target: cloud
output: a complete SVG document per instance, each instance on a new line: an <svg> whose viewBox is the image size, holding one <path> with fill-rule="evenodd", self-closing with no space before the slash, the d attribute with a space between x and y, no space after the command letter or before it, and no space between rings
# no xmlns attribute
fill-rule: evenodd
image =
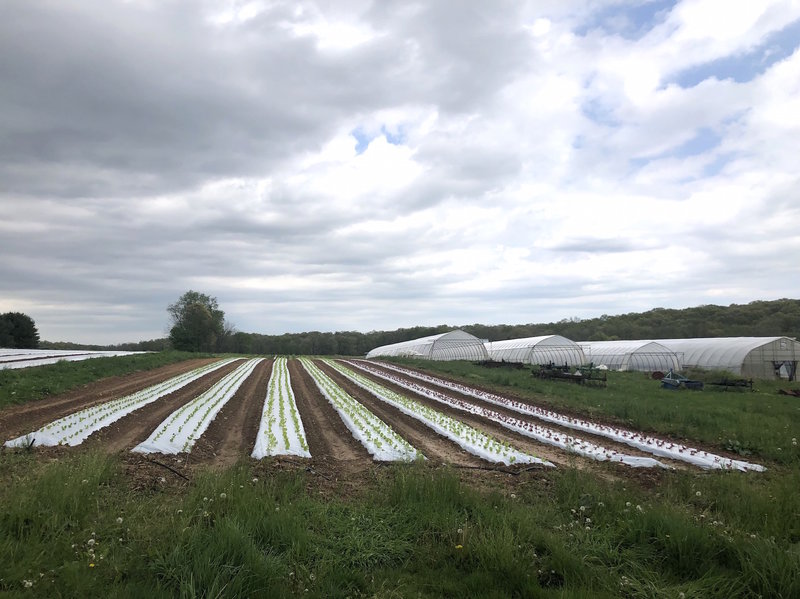
<svg viewBox="0 0 800 599"><path fill-rule="evenodd" d="M268 333L309 330L386 329L420 324L530 322L671 307L796 296L800 290L789 255L797 250L797 218L800 52L794 32L800 19L797 3L778 1L737 6L710 0L621 2L593 0L448 4L350 1L333 5L313 2L10 1L0 28L0 195L0 310L22 310L34 316L44 338L106 343L161 336L167 323L166 306L190 287L214 295L240 330Z"/></svg>

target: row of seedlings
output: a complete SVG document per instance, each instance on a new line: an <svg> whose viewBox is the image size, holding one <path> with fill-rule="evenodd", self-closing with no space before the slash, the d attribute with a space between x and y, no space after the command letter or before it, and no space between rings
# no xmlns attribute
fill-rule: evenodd
<svg viewBox="0 0 800 599"><path fill-rule="evenodd" d="M656 467L669 468L665 464L649 457L635 456L621 453L609 448L592 443L584 439L565 434L559 431L537 425L527 420L512 417L497 411L449 396L437 390L426 387L398 375L381 370L368 363L360 362L346 361L347 364L384 379L413 392L448 406L486 419L517 433L527 436L541 442L581 456L600 461L608 461L620 463L635 467Z"/></svg>
<svg viewBox="0 0 800 599"><path fill-rule="evenodd" d="M552 463L522 451L485 433L467 425L443 413L433 409L411 398L396 392L368 378L333 360L328 359L324 361L357 385L363 388L379 399L421 422L441 435L453 441L469 453L491 462L500 462L507 465L524 463L537 464L553 467Z"/></svg>
<svg viewBox="0 0 800 599"><path fill-rule="evenodd" d="M197 439L202 435L219 412L261 361L263 357L248 360L209 389L168 416L145 441L134 447L133 452L173 454L190 451Z"/></svg>
<svg viewBox="0 0 800 599"><path fill-rule="evenodd" d="M495 404L535 418L571 429L605 437L655 455L689 463L704 469L746 470L761 471L767 470L764 466L745 461L728 458L671 441L610 425L596 423L580 418L566 415L505 397L402 367L381 362L381 366L414 378Z"/></svg>
<svg viewBox="0 0 800 599"><path fill-rule="evenodd" d="M229 364L236 359L226 359L203 366L126 396L83 409L56 420L35 431L6 442L5 446L18 447L65 445L74 446L79 445L93 433L108 426L134 411L180 389L203 376Z"/></svg>
<svg viewBox="0 0 800 599"><path fill-rule="evenodd" d="M301 363L311 377L321 393L336 411L345 425L357 439L377 461L409 461L425 457L399 435L394 430L342 389L308 358L301 358Z"/></svg>
<svg viewBox="0 0 800 599"><path fill-rule="evenodd" d="M293 455L307 458L311 457L308 447L304 428L298 412L285 356L275 359L269 382L260 425L252 457L259 459L267 456L282 455Z"/></svg>

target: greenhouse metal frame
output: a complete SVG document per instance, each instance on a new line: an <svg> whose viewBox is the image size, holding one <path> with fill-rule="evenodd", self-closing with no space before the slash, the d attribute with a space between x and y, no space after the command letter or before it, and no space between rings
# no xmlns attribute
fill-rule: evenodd
<svg viewBox="0 0 800 599"><path fill-rule="evenodd" d="M797 379L797 365L800 358L800 343L790 337L736 337L673 339L662 339L657 341L682 356L683 365L711 370L725 370L744 377L764 379L779 378Z"/></svg>
<svg viewBox="0 0 800 599"><path fill-rule="evenodd" d="M606 365L610 370L652 372L657 371L666 372L672 369L676 371L682 369L679 355L671 349L658 342L646 340L620 340L618 341L592 341L579 343L587 358L596 365Z"/></svg>
<svg viewBox="0 0 800 599"><path fill-rule="evenodd" d="M586 357L580 346L571 340L559 335L540 336L489 342L484 343L490 359L496 362L505 362L538 365L552 364L556 365L579 366L587 362Z"/></svg>
<svg viewBox="0 0 800 599"><path fill-rule="evenodd" d="M379 357L408 357L435 360L466 360L481 361L488 360L488 354L482 340L461 330L457 329L449 332L393 344L381 346L370 350L366 355L367 359Z"/></svg>

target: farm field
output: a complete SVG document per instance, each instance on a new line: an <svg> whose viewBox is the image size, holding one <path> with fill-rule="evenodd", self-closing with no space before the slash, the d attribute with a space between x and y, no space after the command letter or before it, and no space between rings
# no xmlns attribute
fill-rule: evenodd
<svg viewBox="0 0 800 599"><path fill-rule="evenodd" d="M0 348L0 370L25 368L55 364L62 361L79 361L96 358L135 355L148 352L112 351L66 350L14 349Z"/></svg>
<svg viewBox="0 0 800 599"><path fill-rule="evenodd" d="M383 364L346 359L195 359L92 383L67 393L0 409L4 505L18 506L1 518L0 591L73 595L112 584L123 594L242 596L269 592L274 596L527 596L793 596L800 592L800 508L793 490L800 486L797 443L800 406L778 398L781 429L762 435L763 451L747 429L683 438L672 421L640 430L601 408L620 383L636 401L658 404L665 400L628 376L612 377L607 390L535 389L486 381L479 369L445 363L421 372L419 363ZM45 497L65 489L47 516L40 508ZM735 394L732 402L754 402L759 398ZM736 436L737 445L721 440L720 433ZM221 569L201 566L218 559ZM226 571L225 563L244 571Z"/></svg>

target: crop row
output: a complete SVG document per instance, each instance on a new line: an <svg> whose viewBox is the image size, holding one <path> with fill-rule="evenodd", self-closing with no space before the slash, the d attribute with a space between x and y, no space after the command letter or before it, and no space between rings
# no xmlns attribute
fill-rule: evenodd
<svg viewBox="0 0 800 599"><path fill-rule="evenodd" d="M6 442L5 446L27 446L78 445L95 432L115 422L128 414L173 392L209 373L230 364L236 359L226 359L203 366L144 389L135 393L81 410L54 421L35 431Z"/></svg>
<svg viewBox="0 0 800 599"><path fill-rule="evenodd" d="M274 455L294 455L302 457L310 457L304 428L298 412L285 357L277 357L274 362L265 400L260 426L252 456L257 459Z"/></svg>
<svg viewBox="0 0 800 599"><path fill-rule="evenodd" d="M168 416L147 439L135 447L132 451L144 453L173 453L188 452L197 440L205 431L221 409L234 394L263 358L256 358L249 360L224 377L209 389Z"/></svg>
<svg viewBox="0 0 800 599"><path fill-rule="evenodd" d="M596 460L617 462L636 467L668 467L653 458L628 455L555 430L539 426L531 422L510 416L445 394L437 390L426 387L400 376L376 368L370 363L347 361L345 363L382 378L416 393L453 408L487 419L515 432L525 435L543 443Z"/></svg>
<svg viewBox="0 0 800 599"><path fill-rule="evenodd" d="M301 363L314 381L319 390L337 412L344 423L354 436L377 461L409 461L425 457L384 422L340 387L308 358L301 358Z"/></svg>
<svg viewBox="0 0 800 599"><path fill-rule="evenodd" d="M540 420L553 423L567 428L605 437L655 455L686 462L707 469L750 470L761 471L766 470L763 466L744 461L728 458L670 441L614 426L595 423L579 418L569 416L457 383L394 365L380 362L382 367L464 394L534 417Z"/></svg>
<svg viewBox="0 0 800 599"><path fill-rule="evenodd" d="M402 412L418 420L441 435L453 441L470 453L492 462L501 462L507 465L517 463L533 463L554 466L549 462L524 452L483 432L469 426L443 413L433 409L413 399L396 392L334 361L328 359L324 361L343 375L381 400L393 406Z"/></svg>

